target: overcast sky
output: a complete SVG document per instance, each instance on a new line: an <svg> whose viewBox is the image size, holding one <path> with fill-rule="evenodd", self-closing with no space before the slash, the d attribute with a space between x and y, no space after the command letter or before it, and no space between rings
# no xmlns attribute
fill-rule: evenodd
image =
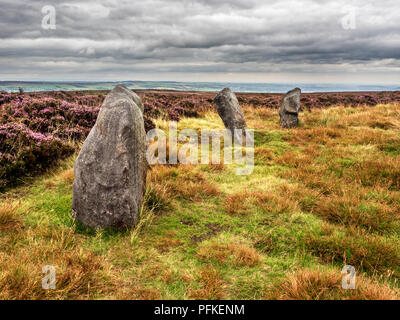
<svg viewBox="0 0 400 320"><path fill-rule="evenodd" d="M0 80L162 80L195 81L270 82L305 82L395 84L400 83L400 0L337 0L333 1L303 0L257 1L251 0L238 1L203 0L199 1L154 0L130 1L104 0L88 2L84 1L52 1L0 0ZM41 9L46 5L54 6L56 13L56 29L44 29L41 22L46 15Z"/></svg>

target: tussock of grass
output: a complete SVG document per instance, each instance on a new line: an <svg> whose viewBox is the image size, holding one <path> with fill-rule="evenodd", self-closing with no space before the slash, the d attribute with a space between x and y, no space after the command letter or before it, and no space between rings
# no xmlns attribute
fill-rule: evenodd
<svg viewBox="0 0 400 320"><path fill-rule="evenodd" d="M61 181L68 185L72 185L72 184L74 180L74 172L73 168L70 168L61 173L59 176L61 180Z"/></svg>
<svg viewBox="0 0 400 320"><path fill-rule="evenodd" d="M172 208L172 203L169 192L166 186L159 184L149 184L146 195L145 200L145 204L146 208L155 212L164 212Z"/></svg>
<svg viewBox="0 0 400 320"><path fill-rule="evenodd" d="M297 211L296 204L297 203L286 197L281 197L275 194L258 192L243 192L245 193L234 194L228 195L225 200L224 206L226 211L231 214L248 214L251 210L251 206L254 205L260 208L269 213L274 214L278 214L290 211Z"/></svg>
<svg viewBox="0 0 400 320"><path fill-rule="evenodd" d="M111 289L112 283L105 275L107 267L103 261L91 252L79 250L80 248L56 250L56 253L51 251L51 245L43 245L39 247L33 246L19 249L17 255L12 255L0 254L1 275L0 280L0 299L84 299L93 298L97 296L101 293ZM46 265L53 265L56 269L56 290L43 290L41 281L44 276L41 268Z"/></svg>
<svg viewBox="0 0 400 320"><path fill-rule="evenodd" d="M305 235L303 240L307 248L314 254L319 257L325 262L330 263L334 262L345 265L353 265L357 270L364 271L370 274L388 274L400 277L400 248L399 243L391 241L380 236L368 234L364 232L354 231L349 231L342 233L336 231L326 224L321 233L312 233Z"/></svg>
<svg viewBox="0 0 400 320"><path fill-rule="evenodd" d="M333 195L325 197L321 197L315 204L311 211L329 221L356 227L361 227L371 231L377 231L381 232L393 230L395 231L399 226L398 222L400 217L400 207L397 205L388 205L384 203L377 203L370 200L360 198L360 194L353 194L345 193L342 195Z"/></svg>
<svg viewBox="0 0 400 320"><path fill-rule="evenodd" d="M297 271L289 275L273 287L268 290L265 296L266 299L283 300L400 300L400 292L391 288L387 285L381 284L375 281L371 281L363 276L356 276L356 290L347 290L342 288L342 276L340 270L319 270L306 269Z"/></svg>
<svg viewBox="0 0 400 320"><path fill-rule="evenodd" d="M257 161L261 164L268 164L272 162L275 158L275 154L270 148L260 147L258 148L256 148L254 154L256 162Z"/></svg>
<svg viewBox="0 0 400 320"><path fill-rule="evenodd" d="M168 232L165 237L164 237L160 240L156 244L159 250L163 252L167 252L172 247L176 247L182 245L182 243L177 237L176 239L176 234L173 232Z"/></svg>
<svg viewBox="0 0 400 320"><path fill-rule="evenodd" d="M139 215L139 221L137 225L130 231L130 242L131 244L135 243L140 235L148 225L150 225L153 220L155 216L155 212L158 212L163 209L168 209L170 204L170 203L165 201L163 197L156 194L154 190L149 187L146 190L146 191L141 209Z"/></svg>
<svg viewBox="0 0 400 320"><path fill-rule="evenodd" d="M198 258L205 262L209 262L223 264L232 264L236 266L243 267L253 267L261 262L261 258L255 249L243 243L222 243L218 242L210 242L200 247L197 253Z"/></svg>
<svg viewBox="0 0 400 320"><path fill-rule="evenodd" d="M200 289L190 290L189 297L198 300L211 300L222 299L226 296L225 289L226 285L222 279L220 273L214 269L207 268L200 270L199 279L201 283L203 288Z"/></svg>
<svg viewBox="0 0 400 320"><path fill-rule="evenodd" d="M307 144L311 142L316 144L325 145L334 143L339 138L341 138L342 134L341 130L333 128L315 127L317 128L303 129L298 129L292 134L284 137L284 140L288 141L292 144L296 146Z"/></svg>
<svg viewBox="0 0 400 320"><path fill-rule="evenodd" d="M148 179L149 185L159 189L164 187L165 195L168 195L170 199L177 198L194 201L198 201L205 198L218 195L219 193L216 187L212 183L208 182L203 173L189 165L180 165L177 167L160 166L154 166L149 174L150 175Z"/></svg>
<svg viewBox="0 0 400 320"><path fill-rule="evenodd" d="M0 230L14 230L21 226L21 220L20 216L16 214L16 212L19 206L17 204L10 201L8 201L0 205Z"/></svg>
<svg viewBox="0 0 400 320"><path fill-rule="evenodd" d="M222 163L218 164L214 164L210 163L208 166L209 170L212 172L219 172L224 171L226 166Z"/></svg>
<svg viewBox="0 0 400 320"><path fill-rule="evenodd" d="M378 160L372 160L357 162L352 171L350 171L349 177L354 179L364 186L382 186L391 189L396 190L400 190L400 157L393 158L393 157L386 156Z"/></svg>

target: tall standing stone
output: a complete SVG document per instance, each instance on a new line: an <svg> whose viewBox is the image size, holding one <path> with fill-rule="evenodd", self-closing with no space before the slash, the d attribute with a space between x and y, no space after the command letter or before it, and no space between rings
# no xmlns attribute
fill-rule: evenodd
<svg viewBox="0 0 400 320"><path fill-rule="evenodd" d="M236 96L229 88L225 88L217 94L214 100L218 113L227 129L231 130L232 134L234 134L234 129L239 129L243 130L243 135L245 134L246 124L245 118L238 101Z"/></svg>
<svg viewBox="0 0 400 320"><path fill-rule="evenodd" d="M140 98L136 93L131 90L120 84L116 86L116 89L118 89L118 91L126 93L134 102L139 108L141 111L143 115L144 113L144 107L142 102Z"/></svg>
<svg viewBox="0 0 400 320"><path fill-rule="evenodd" d="M282 127L286 128L290 128L294 127L298 125L298 114L300 110L300 103L301 89L295 88L287 93L283 98L279 114L280 114L280 123Z"/></svg>
<svg viewBox="0 0 400 320"><path fill-rule="evenodd" d="M137 223L144 195L147 169L146 152L146 136L142 111L137 104L141 105L140 98L122 85L118 85L107 96L104 101L95 124L85 141L75 163L74 172L75 178L73 186L72 214L74 218L86 226L96 229L114 228L123 229L129 228Z"/></svg>

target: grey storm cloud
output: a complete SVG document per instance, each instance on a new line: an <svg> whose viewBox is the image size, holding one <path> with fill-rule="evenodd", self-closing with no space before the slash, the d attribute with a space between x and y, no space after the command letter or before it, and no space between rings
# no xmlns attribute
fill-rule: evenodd
<svg viewBox="0 0 400 320"><path fill-rule="evenodd" d="M391 74L393 79L397 79L400 72L400 8L397 0L374 1L370 0L330 0L230 1L208 0L195 1L157 0L129 1L106 0L98 1L42 1L0 0L0 75L3 80L21 77L51 78L64 76L77 78L88 77L96 78L99 74L125 77L133 77L138 73L252 73L346 73ZM43 17L42 8L47 5L53 6L56 11L56 30L46 30L41 27ZM354 17L354 28L344 27L342 19Z"/></svg>

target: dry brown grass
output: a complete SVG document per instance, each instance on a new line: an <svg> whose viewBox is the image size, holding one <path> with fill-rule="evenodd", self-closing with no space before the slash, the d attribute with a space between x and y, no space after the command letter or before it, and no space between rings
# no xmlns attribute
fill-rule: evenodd
<svg viewBox="0 0 400 320"><path fill-rule="evenodd" d="M313 204L312 212L320 216L329 221L346 225L365 228L366 230L383 232L397 229L400 216L400 207L394 203L388 205L384 203L375 202L368 199L363 199L363 194L359 192L352 192L355 190L351 190L339 195L322 196Z"/></svg>
<svg viewBox="0 0 400 320"><path fill-rule="evenodd" d="M45 185L46 189L52 189L56 187L56 184L54 180L52 179L48 179L44 182L44 187Z"/></svg>
<svg viewBox="0 0 400 320"><path fill-rule="evenodd" d="M266 293L265 299L292 300L400 300L400 292L391 288L387 285L368 279L363 276L356 276L356 290L346 290L341 287L342 276L340 270L331 270L327 271L319 270L311 270L307 269L295 272L273 287Z"/></svg>
<svg viewBox="0 0 400 320"><path fill-rule="evenodd" d="M315 157L315 155L310 154L306 153L302 153L293 151L288 151L277 159L277 163L283 165L288 166L292 168L303 168L310 165L313 161Z"/></svg>
<svg viewBox="0 0 400 320"><path fill-rule="evenodd" d="M168 269L166 270L164 270L161 276L161 281L165 282L166 283L172 283L174 279L174 276L172 271Z"/></svg>
<svg viewBox="0 0 400 320"><path fill-rule="evenodd" d="M313 110L312 114L304 114L306 126L293 129L290 134L282 137L298 150L287 152L277 159L277 163L292 168L285 173L284 177L296 180L303 183L307 188L320 189L321 194L335 193L335 189L343 185L343 179L348 183L356 183L362 186L373 187L385 187L397 191L400 187L400 157L396 156L400 146L400 138L396 132L386 130L396 127L400 122L398 111L389 106L381 106L374 108L332 108L324 110ZM385 151L391 153L390 155L378 151ZM346 160L346 165L339 161ZM314 124L312 128L306 127Z"/></svg>
<svg viewBox="0 0 400 320"><path fill-rule="evenodd" d="M106 292L112 288L106 288L110 283L107 284L107 277L103 278L101 270L105 270L106 266L102 259L91 252L76 252L72 251L65 254L62 258L60 271L58 273L57 280L57 284L60 289L58 290L65 290L70 298L75 297L79 299L85 298L86 299L91 297L92 291L97 295L103 292Z"/></svg>
<svg viewBox="0 0 400 320"><path fill-rule="evenodd" d="M215 186L206 180L205 175L192 165L179 165L178 167L158 166L153 167L148 176L148 184L152 186L159 185L167 191L165 191L171 199L176 198L180 198L188 200L197 201L205 198L206 197L215 196L219 194L219 192Z"/></svg>
<svg viewBox="0 0 400 320"><path fill-rule="evenodd" d="M157 183L152 183L147 186L146 194L145 199L145 206L150 210L156 213L161 213L167 211L173 207L171 199L170 192L167 187Z"/></svg>
<svg viewBox="0 0 400 320"><path fill-rule="evenodd" d="M294 146L298 146L305 145L312 143L323 145L330 145L334 144L341 138L343 134L341 130L336 128L318 127L308 129L304 128L298 128L294 129L292 133L284 137L284 141L285 140L289 142Z"/></svg>
<svg viewBox="0 0 400 320"><path fill-rule="evenodd" d="M329 149L329 153L323 153L323 149L320 144L305 146L306 142L302 140L302 136L297 133L289 138L300 139L302 145L304 144L304 149L296 151L288 151L277 159L278 163L291 169L281 172L281 177L299 182L307 188L318 191L320 195L330 195L343 196L343 189L350 185L354 188L361 189L358 187L369 187L378 189L385 188L392 190L396 190L400 189L400 156L394 156L382 154L375 154L379 149L371 150L370 152L364 151L361 158L356 151L352 150L347 142L334 139L337 143L342 143L342 144ZM347 135L346 139L352 140ZM314 138L310 138L312 142Z"/></svg>
<svg viewBox="0 0 400 320"><path fill-rule="evenodd" d="M187 283L189 283L195 280L194 276L186 271L184 271L180 276L179 278L183 281Z"/></svg>
<svg viewBox="0 0 400 320"><path fill-rule="evenodd" d="M240 193L236 194L228 195L225 200L224 205L225 211L230 214L248 214L249 212L249 208L247 203L246 205L246 201L249 197L250 196L246 193Z"/></svg>
<svg viewBox="0 0 400 320"><path fill-rule="evenodd" d="M265 254L267 254L274 250L276 247L276 242L270 234L266 234L262 236L257 236L255 240L254 246L261 252Z"/></svg>
<svg viewBox="0 0 400 320"><path fill-rule="evenodd" d="M268 290L265 297L275 299L399 299L397 280L400 276L400 246L398 234L400 223L399 146L400 108L333 108L301 113L301 127L288 130L280 128L277 110L247 107L245 111L249 127L258 129L255 149L256 171L247 179L232 179L230 187L223 178L232 174L222 165L154 165L148 173L148 187L141 225L129 233L116 234L111 231L92 233L71 226L69 218L71 187L73 179L72 161L26 186L7 191L0 206L0 299L183 299L187 298L208 299L259 299L267 287L277 276L305 266L331 268L339 271L301 270L287 277ZM356 291L342 291L340 269L345 264L352 264L360 274ZM57 272L57 290L43 290L41 285L43 265L54 265ZM204 125L210 125L208 119L182 119L198 130ZM212 113L211 126L222 126L218 114ZM267 185L257 184L259 178ZM228 192L221 195L219 188Z"/></svg>
<svg viewBox="0 0 400 320"><path fill-rule="evenodd" d="M387 130L392 129L399 128L399 121L400 119L398 110L385 106L379 106L381 107L369 108L357 108L357 112L346 115L345 120L347 126L366 126L372 128L377 128Z"/></svg>
<svg viewBox="0 0 400 320"><path fill-rule="evenodd" d="M335 175L312 172L308 171L294 170L288 174L305 185L302 189L292 187L287 189L288 196L295 200L296 198L299 205L302 209L324 218L325 220L348 226L352 226L364 229L373 232L380 232L395 231L399 228L400 209L398 200L395 200L397 192L390 193L385 186L383 179L376 181L370 180L373 186L366 186L351 179L344 183L342 179L337 178Z"/></svg>
<svg viewBox="0 0 400 320"><path fill-rule="evenodd" d="M256 147L254 153L255 158L260 161L264 164L268 164L269 163L275 159L275 155L273 151L271 149L264 147Z"/></svg>
<svg viewBox="0 0 400 320"><path fill-rule="evenodd" d="M315 204L321 196L319 190L315 190L307 188L298 183L288 183L286 182L279 186L279 192L287 201L291 201L295 205L299 207L299 209L305 212L311 212L314 207L315 209Z"/></svg>
<svg viewBox="0 0 400 320"><path fill-rule="evenodd" d="M6 201L0 205L0 230L15 230L21 227L21 220L20 216L16 214L16 212L19 207L16 203L10 201Z"/></svg>
<svg viewBox="0 0 400 320"><path fill-rule="evenodd" d="M31 252L34 250L20 249L17 255L12 255L0 254L0 268L2 271L0 277L1 299L80 299L89 299L106 292L110 290L112 285L107 279L104 271L105 263L91 252L82 251L78 249L61 251L48 262L42 262L46 259L41 259L45 253L37 249L36 252ZM45 265L53 265L56 269L56 290L43 290L41 282L43 277L42 268Z"/></svg>
<svg viewBox="0 0 400 320"><path fill-rule="evenodd" d="M203 288L194 290L189 288L189 297L193 299L206 300L218 300L223 299L226 295L226 283L221 279L221 275L217 270L210 268L200 270L199 279L201 283Z"/></svg>
<svg viewBox="0 0 400 320"><path fill-rule="evenodd" d="M89 250L81 247L79 237L73 229L44 226L40 226L35 228L27 227L20 229L18 233L9 233L11 243L6 250L0 250L0 299L91 299L103 296L115 290L115 283L111 280L113 272L111 265L103 258ZM41 281L44 276L41 269L48 264L56 269L56 290L43 290Z"/></svg>
<svg viewBox="0 0 400 320"><path fill-rule="evenodd" d="M210 171L215 172L220 172L224 170L225 170L225 165L223 163L217 164L210 163L208 166L209 166L210 170Z"/></svg>
<svg viewBox="0 0 400 320"><path fill-rule="evenodd" d="M274 193L252 192L244 192L242 193L237 193L229 195L225 198L224 207L226 212L230 214L240 214L244 215L250 213L251 205L254 205L261 208L269 213L276 214L287 212L292 210L296 210L297 206L296 202L289 198L284 196L280 196Z"/></svg>
<svg viewBox="0 0 400 320"><path fill-rule="evenodd" d="M334 128L345 129L350 127L357 128L361 127L364 128L377 128L387 130L400 128L400 119L398 109L398 104L392 104L390 105L380 105L373 107L368 107L362 106L349 108L341 107L337 107L322 109L314 109L310 112L303 115L304 122L308 125L319 126L323 125L330 128Z"/></svg>
<svg viewBox="0 0 400 320"><path fill-rule="evenodd" d="M253 105L241 104L242 109L245 115L246 121L249 128L259 129L260 130L265 129L266 125L266 122L268 122L268 127L275 129L280 129L277 110L268 108L254 108Z"/></svg>
<svg viewBox="0 0 400 320"><path fill-rule="evenodd" d="M175 247L182 245L182 242L177 238L175 233L167 233L165 237L164 237L158 241L157 242L157 248L162 252L166 252L170 250L170 248Z"/></svg>
<svg viewBox="0 0 400 320"><path fill-rule="evenodd" d="M62 182L68 185L72 185L72 184L74 180L74 172L73 168L66 170L59 174L59 177Z"/></svg>
<svg viewBox="0 0 400 320"><path fill-rule="evenodd" d="M209 243L199 249L197 254L200 259L204 261L216 261L222 264L229 262L237 266L242 266L253 267L261 262L261 258L254 248L248 247L247 245L239 243L235 244L233 243L225 244L213 243Z"/></svg>
<svg viewBox="0 0 400 320"><path fill-rule="evenodd" d="M126 283L122 285L122 289L118 290L115 294L117 299L122 300L158 300L161 298L161 294L160 290L153 288L148 288L141 285L137 285L127 284Z"/></svg>
<svg viewBox="0 0 400 320"><path fill-rule="evenodd" d="M377 235L373 235L353 229L347 228L345 234L341 234L336 231L330 226L325 224L321 233L311 233L304 236L303 240L307 248L314 254L322 259L326 263L336 263L353 265L358 270L373 274L385 275L400 277L400 245L385 238Z"/></svg>
<svg viewBox="0 0 400 320"><path fill-rule="evenodd" d="M392 157L386 156L379 159L373 160L369 160L358 162L356 164L348 174L348 180L354 179L362 185L365 186L378 186L385 187L390 189L399 190L400 188L400 157Z"/></svg>
<svg viewBox="0 0 400 320"><path fill-rule="evenodd" d="M345 138L343 142L353 145L382 145L388 143L395 143L399 144L399 138L395 134L391 132L389 133L384 131L376 130L369 128L354 128L350 129L347 129Z"/></svg>

